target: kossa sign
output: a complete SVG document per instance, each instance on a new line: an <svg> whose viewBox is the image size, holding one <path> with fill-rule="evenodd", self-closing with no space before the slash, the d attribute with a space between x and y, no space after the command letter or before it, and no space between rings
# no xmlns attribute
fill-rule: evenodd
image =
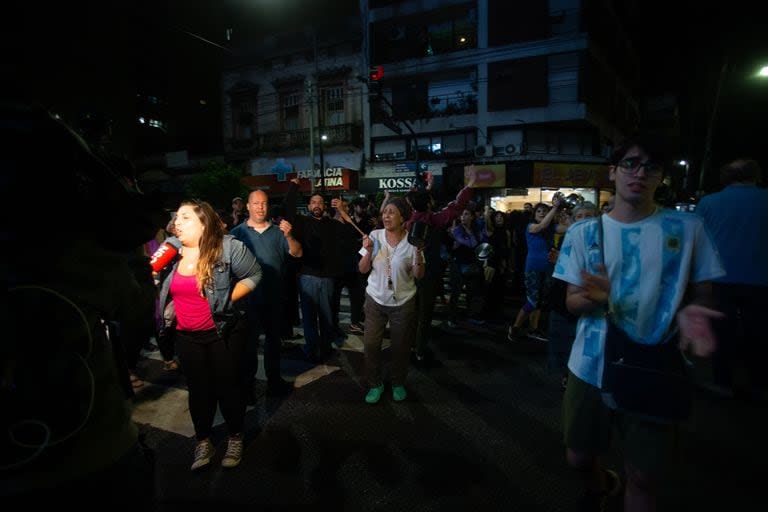
<svg viewBox="0 0 768 512"><path fill-rule="evenodd" d="M414 185L415 179L414 177L400 177L394 178L378 178L378 189L403 189L410 188Z"/></svg>

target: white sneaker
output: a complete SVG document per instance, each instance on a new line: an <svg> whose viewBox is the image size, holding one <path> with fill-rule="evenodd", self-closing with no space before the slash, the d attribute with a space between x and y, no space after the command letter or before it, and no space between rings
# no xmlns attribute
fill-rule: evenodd
<svg viewBox="0 0 768 512"><path fill-rule="evenodd" d="M226 451L221 463L222 467L227 468L232 468L238 466L241 461L243 449L243 445L242 434L234 436L228 438Z"/></svg>
<svg viewBox="0 0 768 512"><path fill-rule="evenodd" d="M206 467L211 463L211 460L215 452L215 450L212 444L208 439L197 443L194 454L194 460L190 470L194 471Z"/></svg>

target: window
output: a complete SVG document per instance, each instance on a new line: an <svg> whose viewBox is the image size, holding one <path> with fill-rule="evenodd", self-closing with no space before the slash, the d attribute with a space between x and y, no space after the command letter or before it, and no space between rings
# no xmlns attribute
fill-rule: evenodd
<svg viewBox="0 0 768 512"><path fill-rule="evenodd" d="M490 63L488 67L488 111L500 111L524 108L547 107L549 103L548 63L547 56Z"/></svg>
<svg viewBox="0 0 768 512"><path fill-rule="evenodd" d="M391 140L375 141L373 143L374 159L378 161L391 160L401 160L406 158L406 141L403 139L395 139Z"/></svg>
<svg viewBox="0 0 768 512"><path fill-rule="evenodd" d="M456 79L447 79L431 81L428 86L429 108L432 114L436 116L446 115L476 113L477 109L477 97L475 84L466 78Z"/></svg>
<svg viewBox="0 0 768 512"><path fill-rule="evenodd" d="M383 63L423 57L462 50L476 47L477 31L477 13L474 3L445 7L409 16L399 17L372 24L371 62Z"/></svg>
<svg viewBox="0 0 768 512"><path fill-rule="evenodd" d="M230 99L232 126L232 136L235 141L250 141L255 136L257 125L256 121L258 90L258 86L248 81L241 81L234 85L228 92Z"/></svg>
<svg viewBox="0 0 768 512"><path fill-rule="evenodd" d="M301 93L298 91L294 91L285 93L281 94L282 118L282 129L287 131L300 129L301 125L300 118L300 113Z"/></svg>
<svg viewBox="0 0 768 512"><path fill-rule="evenodd" d="M489 34L488 46L496 46L544 39L549 37L549 2L545 0L528 0L524 2L511 2L507 0L489 0L488 6Z"/></svg>
<svg viewBox="0 0 768 512"><path fill-rule="evenodd" d="M256 128L256 100L252 97L238 97L233 102L234 138L238 140L247 140L252 139L255 134Z"/></svg>
<svg viewBox="0 0 768 512"><path fill-rule="evenodd" d="M323 120L324 125L329 126L334 125L345 124L344 86L340 85L324 86L321 89Z"/></svg>
<svg viewBox="0 0 768 512"><path fill-rule="evenodd" d="M416 83L392 85L392 103L394 116L400 119L421 119L429 116L428 91L428 84L425 82L416 82Z"/></svg>

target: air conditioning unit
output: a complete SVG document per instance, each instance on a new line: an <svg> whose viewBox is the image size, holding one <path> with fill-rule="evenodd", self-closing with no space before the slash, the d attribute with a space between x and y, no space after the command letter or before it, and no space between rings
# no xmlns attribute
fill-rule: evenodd
<svg viewBox="0 0 768 512"><path fill-rule="evenodd" d="M519 155L520 153L520 146L518 145L513 144L509 144L504 147L505 154L510 155Z"/></svg>
<svg viewBox="0 0 768 512"><path fill-rule="evenodd" d="M479 145L475 147L474 154L477 157L492 157L494 153L492 145L489 144L485 145Z"/></svg>

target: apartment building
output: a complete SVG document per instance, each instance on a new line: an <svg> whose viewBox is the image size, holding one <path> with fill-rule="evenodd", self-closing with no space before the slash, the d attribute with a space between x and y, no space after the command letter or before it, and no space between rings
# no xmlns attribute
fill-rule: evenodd
<svg viewBox="0 0 768 512"><path fill-rule="evenodd" d="M365 126L370 126L364 144L367 166L359 190L368 194L397 183L392 178L433 173L449 196L462 185L465 172L472 165L482 171L482 186L487 188L485 199L501 209L519 208L526 201L549 200L555 191L574 192L599 203L599 192L608 188L606 160L612 144L636 128L639 117L638 104L628 86L632 78L634 55L622 21L632 14L622 3L603 0L528 0L524 2L505 0L361 0L362 17L367 20L363 52L374 79L368 82L369 108L364 113Z"/></svg>
<svg viewBox="0 0 768 512"><path fill-rule="evenodd" d="M302 181L302 192L318 190L324 192L357 190L357 176L363 167L363 109L365 101L364 82L358 79L362 68L360 18L338 20L338 27L333 30L302 29L267 35L250 40L240 46L222 76L223 102L223 126L226 156L231 161L244 166L250 175L245 181L248 186L262 188L280 196L286 191L289 180L294 177L311 178Z"/></svg>

